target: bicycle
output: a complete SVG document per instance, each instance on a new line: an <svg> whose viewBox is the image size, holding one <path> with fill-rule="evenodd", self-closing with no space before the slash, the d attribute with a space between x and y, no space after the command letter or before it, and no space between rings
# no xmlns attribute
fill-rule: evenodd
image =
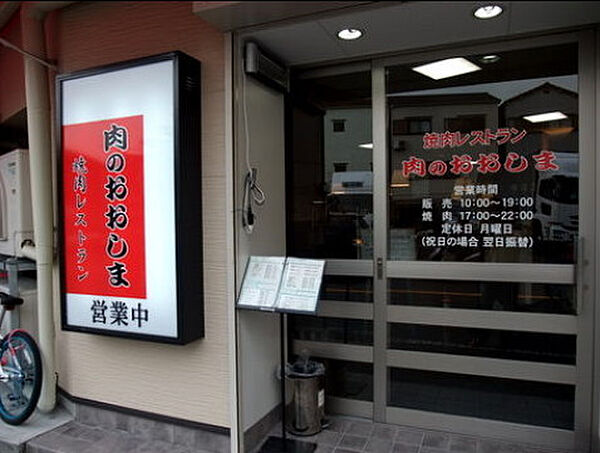
<svg viewBox="0 0 600 453"><path fill-rule="evenodd" d="M5 337L0 334L0 418L5 422L12 425L19 425L29 418L35 409L40 395L42 380L42 367L39 349L32 336L22 329L11 330ZM2 325L6 312L14 309L23 303L23 299L0 293L0 302L2 306L0 313L0 327Z"/></svg>

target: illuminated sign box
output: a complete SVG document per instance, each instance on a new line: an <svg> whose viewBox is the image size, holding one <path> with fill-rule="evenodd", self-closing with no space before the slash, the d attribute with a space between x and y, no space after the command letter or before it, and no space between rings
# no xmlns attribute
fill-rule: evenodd
<svg viewBox="0 0 600 453"><path fill-rule="evenodd" d="M68 330L180 344L185 344L204 336L200 107L201 103L200 62L180 52L174 52L57 77L57 115L60 156L59 171L62 307L62 327Z"/></svg>

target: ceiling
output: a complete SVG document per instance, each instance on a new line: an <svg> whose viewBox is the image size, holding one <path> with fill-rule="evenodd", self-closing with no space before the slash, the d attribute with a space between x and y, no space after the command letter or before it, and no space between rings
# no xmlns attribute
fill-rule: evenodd
<svg viewBox="0 0 600 453"><path fill-rule="evenodd" d="M600 2L579 2L575 1L551 2L524 1L520 2L500 2L506 9L498 18L483 21L475 19L471 13L480 2L376 2L368 4L364 2L336 2L357 5L292 19L282 14L274 22L247 29L242 22L237 29L244 40L254 40L289 65L309 65L361 59L366 56L437 47L443 44L461 43L490 39L499 39L526 34L585 26L600 23ZM336 37L337 31L345 27L360 28L366 33L360 40L345 43ZM257 8L252 16L255 23L260 21L260 10L265 11L264 2L245 2L245 9L252 9L252 3ZM212 8L212 17L205 17L200 11L196 13L217 25L218 8ZM228 28L235 28L235 23L228 22ZM281 6L288 2L270 2Z"/></svg>

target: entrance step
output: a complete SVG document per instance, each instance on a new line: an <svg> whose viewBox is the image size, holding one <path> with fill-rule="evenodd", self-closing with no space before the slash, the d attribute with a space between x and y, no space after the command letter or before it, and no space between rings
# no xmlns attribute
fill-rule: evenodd
<svg viewBox="0 0 600 453"><path fill-rule="evenodd" d="M228 429L181 420L162 418L154 414L150 414L98 403L86 402L68 397L62 397L61 401L73 416L66 423L49 432L38 433L37 437L29 439L22 450L6 450L7 453L160 453L230 453L230 438ZM0 453L6 452L0 444Z"/></svg>
<svg viewBox="0 0 600 453"><path fill-rule="evenodd" d="M37 437L68 423L73 420L73 416L63 407L58 405L52 413L43 413L38 410L25 422L21 425L17 426L8 425L0 421L0 452L5 453L21 453L25 452L27 442Z"/></svg>

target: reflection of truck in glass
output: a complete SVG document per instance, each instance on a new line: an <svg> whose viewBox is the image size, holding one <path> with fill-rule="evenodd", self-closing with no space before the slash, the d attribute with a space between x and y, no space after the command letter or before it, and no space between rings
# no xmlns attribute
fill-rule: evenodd
<svg viewBox="0 0 600 453"><path fill-rule="evenodd" d="M552 241L573 241L578 231L578 205L579 159L576 153L557 153L554 163L560 166L559 170L543 172L539 172L536 187L536 210L533 225L534 237Z"/></svg>

